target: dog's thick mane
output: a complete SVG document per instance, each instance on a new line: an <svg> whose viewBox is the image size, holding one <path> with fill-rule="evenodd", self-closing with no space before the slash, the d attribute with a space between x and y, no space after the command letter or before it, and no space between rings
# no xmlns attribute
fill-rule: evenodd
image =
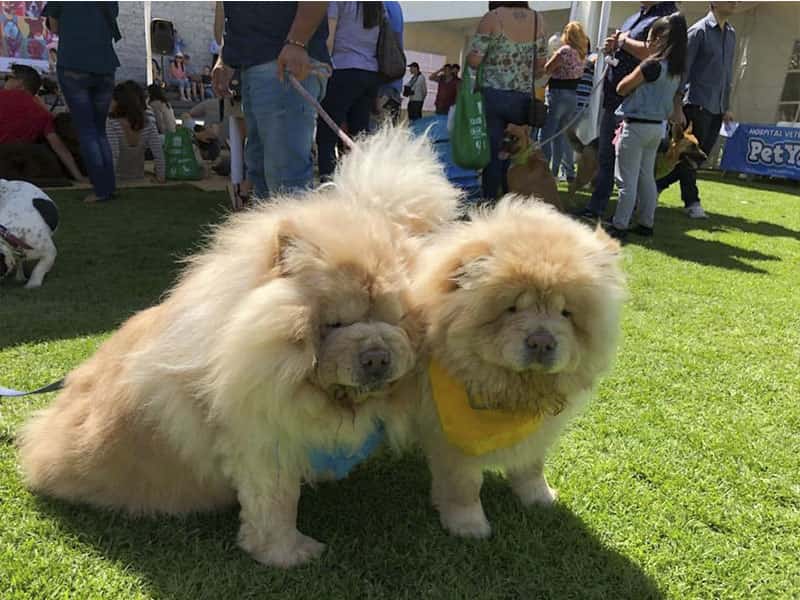
<svg viewBox="0 0 800 600"><path fill-rule="evenodd" d="M386 126L370 136L358 139L358 146L343 159L335 174L331 185L338 195L366 206L372 206L386 213L393 222L400 224L414 235L425 234L457 218L462 194L447 179L430 141L426 136L415 136L407 128Z"/></svg>
<svg viewBox="0 0 800 600"><path fill-rule="evenodd" d="M447 331L457 314L469 309L468 305L449 295L461 293L454 288L465 283L454 281L454 273L465 272L463 266L477 260L475 269L466 269L467 278L478 277L472 285L480 287L482 270L492 271L493 258L481 256L497 247L512 244L520 247L513 253L521 256L535 235L559 235L564 243L560 249L547 242L555 253L575 255L582 269L575 274L577 284L614 306L624 297L624 277L619 266L618 246L601 232L591 232L588 227L559 214L550 205L507 196L492 210L478 209L471 214L472 222L453 224L439 234L420 260L415 278L415 292L429 319L431 352L444 367L473 394L484 397L490 402L497 401L509 408L518 408L540 413L555 413L563 409L567 398L576 392L593 387L597 377L609 367L618 330L617 311L609 310L609 322L592 322L594 335L582 338L585 348L575 369L556 374L518 373L482 361L479 369L475 369L477 358L471 348L449 348L447 342ZM544 268L544 280L559 269L554 264Z"/></svg>

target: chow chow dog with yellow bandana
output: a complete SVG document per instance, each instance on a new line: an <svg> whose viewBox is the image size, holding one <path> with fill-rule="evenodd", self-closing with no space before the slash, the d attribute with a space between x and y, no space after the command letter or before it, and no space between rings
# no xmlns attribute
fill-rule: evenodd
<svg viewBox="0 0 800 600"><path fill-rule="evenodd" d="M625 286L619 244L600 229L592 230L543 203L506 196L494 209L474 212L469 222L454 223L436 233L418 258L413 278L414 302L423 314L430 357L415 428L429 463L432 476L432 500L446 529L459 536L487 537L492 530L479 500L484 470L499 467L507 473L514 491L524 505L553 503L556 493L547 483L543 471L545 455L569 421L591 397L601 375L609 368L616 351Z"/></svg>

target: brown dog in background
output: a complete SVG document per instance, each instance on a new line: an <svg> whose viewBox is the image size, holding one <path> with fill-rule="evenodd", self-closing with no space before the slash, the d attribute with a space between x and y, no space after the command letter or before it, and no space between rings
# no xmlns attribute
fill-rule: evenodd
<svg viewBox="0 0 800 600"><path fill-rule="evenodd" d="M530 127L526 125L507 124L499 155L501 159L511 158L513 164L508 169L507 177L509 192L523 196L532 196L554 206L561 211L565 209L557 188L556 181L541 150L531 146Z"/></svg>
<svg viewBox="0 0 800 600"><path fill-rule="evenodd" d="M692 123L685 129L676 124L671 124L669 142L662 145L659 149L656 161L655 170L656 180L664 177L670 173L681 160L685 160L695 171L707 158L706 153L702 150L696 137L692 132ZM571 146L578 155L576 167L576 177L569 185L569 201L572 202L577 191L592 183L599 168L598 155L598 139L584 145L578 138L574 130L568 130L566 134Z"/></svg>

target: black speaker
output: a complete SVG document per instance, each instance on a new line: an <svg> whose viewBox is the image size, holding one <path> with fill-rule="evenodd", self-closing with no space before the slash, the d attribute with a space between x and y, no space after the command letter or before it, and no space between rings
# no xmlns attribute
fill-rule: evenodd
<svg viewBox="0 0 800 600"><path fill-rule="evenodd" d="M172 22L164 19L151 19L150 33L151 49L152 53L163 55L172 54L175 42L175 30Z"/></svg>

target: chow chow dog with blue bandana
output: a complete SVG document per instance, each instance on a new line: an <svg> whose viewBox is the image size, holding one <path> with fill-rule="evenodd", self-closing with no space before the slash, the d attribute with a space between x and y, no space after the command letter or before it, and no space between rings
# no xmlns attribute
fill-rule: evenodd
<svg viewBox="0 0 800 600"><path fill-rule="evenodd" d="M88 360L69 374L58 398L24 427L19 438L20 458L27 485L35 492L136 515L190 513L240 505L239 546L261 563L282 567L302 564L321 554L325 545L297 530L297 510L302 482L343 476L385 437L396 444L408 433L410 408L416 401L417 353L422 340L422 326L412 305L408 266L421 237L455 217L460 193L448 183L429 143L401 129L387 128L364 140L344 158L331 183L313 191L277 198L264 205L234 216L213 234L206 249L191 257L178 282L161 303L133 316Z"/></svg>

